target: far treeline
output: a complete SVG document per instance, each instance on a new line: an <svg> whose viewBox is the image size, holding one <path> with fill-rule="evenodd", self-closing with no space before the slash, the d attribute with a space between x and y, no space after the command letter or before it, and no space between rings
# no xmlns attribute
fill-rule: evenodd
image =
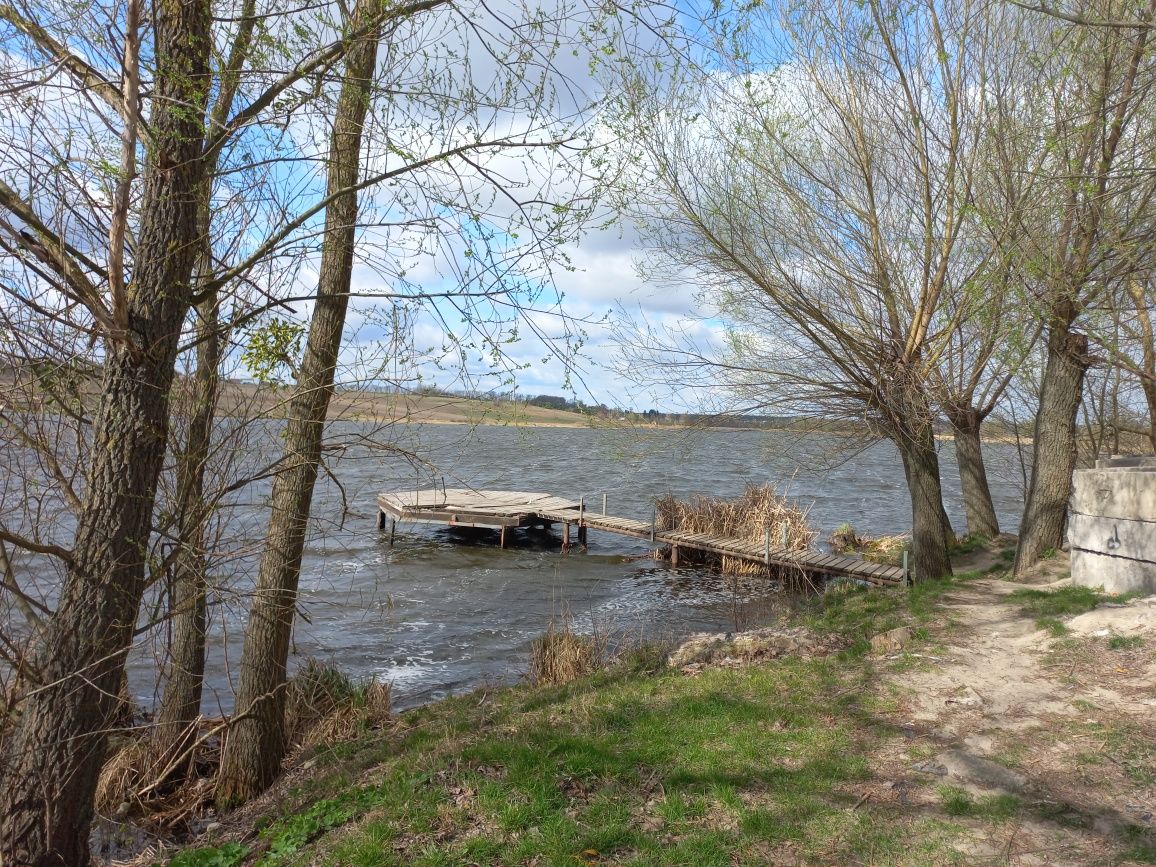
<svg viewBox="0 0 1156 867"><path fill-rule="evenodd" d="M429 0L292 3L276 0L120 0L83 6L50 0L0 1L0 371L0 748L0 862L7 866L90 863L89 837L102 770L114 765L129 808L183 785L206 738L224 743L211 795L223 810L266 789L292 745L286 718L287 666L313 491L329 460L351 444L326 438L334 387L405 388L428 365L513 386L529 355L549 355L579 378L591 323L569 319L554 286L584 231L619 221L641 237L648 280L695 286L697 316L676 322L616 317L623 371L649 386L728 397L738 411L870 426L900 451L912 500L914 570L924 580L947 574L954 533L943 506L935 431L947 424L956 441L970 533L998 533L979 442L989 418L1031 424L1034 454L1015 570L1020 573L1061 543L1079 430L1098 431L1095 451L1115 446L1123 418L1156 441L1156 361L1152 325L1156 214L1155 0L1029 7L1001 0L870 0L664 7L564 0L544 6ZM203 678L215 605L243 608L244 640L232 717L204 730ZM126 749L125 658L146 641L158 652L157 708ZM240 374L270 390L222 414L223 383ZM358 436L373 455L421 464L381 427ZM229 513L239 496L266 503L267 525L248 534Z"/></svg>

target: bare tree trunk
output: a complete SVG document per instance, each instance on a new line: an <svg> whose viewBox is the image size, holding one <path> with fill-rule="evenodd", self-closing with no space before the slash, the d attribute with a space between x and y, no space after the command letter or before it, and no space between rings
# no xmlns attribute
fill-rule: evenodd
<svg viewBox="0 0 1156 867"><path fill-rule="evenodd" d="M1015 563L1015 574L1019 575L1040 560L1047 550L1057 550L1062 546L1072 477L1076 460L1076 421L1085 375L1090 364L1087 337L1073 330L1063 321L1053 324L1048 341L1048 358L1042 383L1034 440L1032 469L1025 512L1021 524Z"/></svg>
<svg viewBox="0 0 1156 867"><path fill-rule="evenodd" d="M32 649L30 661L39 683L23 694L19 721L9 740L0 777L0 861L7 867L89 864L88 838L95 786L144 587L144 560L149 547L153 504L167 439L169 396L180 328L190 303L190 278L198 245L196 213L204 182L202 108L209 89L210 11L208 3L158 0L153 11L156 45L155 105L132 279L127 304L128 329L124 340L109 340L93 434L90 469L66 579L56 611Z"/></svg>
<svg viewBox="0 0 1156 867"><path fill-rule="evenodd" d="M170 641L164 693L156 716L153 749L158 754L179 752L184 745L180 742L191 737L190 725L200 713L204 673L207 617L206 595L207 591L205 529L208 512L204 499L204 478L217 402L221 356L216 294L199 305L197 365L193 387L193 404L185 450L178 458L178 535L180 548L173 562L170 589Z"/></svg>
<svg viewBox="0 0 1156 867"><path fill-rule="evenodd" d="M1136 314L1142 353L1140 382L1149 414L1149 439L1154 454L1156 454L1156 340L1145 294L1145 285L1139 281L1129 281L1128 290L1134 306Z"/></svg>
<svg viewBox="0 0 1156 867"><path fill-rule="evenodd" d="M153 743L154 755L176 755L194 735L189 725L199 716L203 692L207 619L207 545L205 529L210 510L204 499L204 480L218 400L223 337L220 324L218 292L204 289L215 276L213 267L211 185L206 182L198 211L200 261L197 270L197 289L207 293L197 306L196 362L191 411L185 448L178 458L177 506L179 551L173 566L170 589L170 642L164 694L157 715ZM240 71L247 59L256 22L255 0L245 0L215 101L208 119L211 131L223 128L230 116L237 91ZM217 155L206 160L205 173L216 170Z"/></svg>
<svg viewBox="0 0 1156 867"><path fill-rule="evenodd" d="M327 209L317 298L284 434L285 447L281 467L273 487L270 521L245 637L236 705L238 713L247 714L230 729L222 758L217 795L220 805L236 804L264 790L278 774L286 748L284 697L288 649L292 630L302 554L319 461L322 438L346 314L352 272L358 197L353 188L359 177L363 125L369 104L380 31L380 25L349 49L340 97L335 110L326 192L333 198ZM368 25L374 2L362 0L354 11L351 27L356 30Z"/></svg>
<svg viewBox="0 0 1156 867"><path fill-rule="evenodd" d="M972 408L947 411L947 415L952 427L968 531L972 535L994 538L1000 534L999 525L990 490L982 449L981 430L982 420L978 411Z"/></svg>
<svg viewBox="0 0 1156 867"><path fill-rule="evenodd" d="M940 469L931 425L927 423L922 430L909 432L909 436L895 437L902 458L911 502L912 520L912 548L913 568L918 579L937 578L953 574L948 553L948 544L954 537L943 505Z"/></svg>

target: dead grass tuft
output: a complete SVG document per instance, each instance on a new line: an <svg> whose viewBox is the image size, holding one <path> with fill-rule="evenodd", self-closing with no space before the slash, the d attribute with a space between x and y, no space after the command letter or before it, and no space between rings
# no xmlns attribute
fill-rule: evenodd
<svg viewBox="0 0 1156 867"><path fill-rule="evenodd" d="M391 684L374 679L365 684L358 684L334 666L309 658L289 682L286 694L286 719L290 742L303 749L348 739L364 727L379 727L387 723L391 716Z"/></svg>
<svg viewBox="0 0 1156 867"><path fill-rule="evenodd" d="M97 812L111 816L118 811L123 803L131 803L142 783L149 757L149 741L142 738L129 741L113 752L102 768L98 779L95 797L95 804Z"/></svg>
<svg viewBox="0 0 1156 867"><path fill-rule="evenodd" d="M576 634L571 630L568 618L562 617L551 621L546 632L531 643L529 679L536 685L557 685L567 683L603 668L606 660L606 642L599 637Z"/></svg>
<svg viewBox="0 0 1156 867"><path fill-rule="evenodd" d="M669 494L656 501L657 520L661 528L738 539L764 544L769 529L771 550L806 551L812 544L818 534L807 525L807 511L794 502L778 495L772 485L749 485L741 496L729 499L695 495L685 502ZM762 564L710 553L688 550L679 552L681 560L698 564L718 566L726 575L766 575L771 571L774 577L782 577L774 566L771 570Z"/></svg>

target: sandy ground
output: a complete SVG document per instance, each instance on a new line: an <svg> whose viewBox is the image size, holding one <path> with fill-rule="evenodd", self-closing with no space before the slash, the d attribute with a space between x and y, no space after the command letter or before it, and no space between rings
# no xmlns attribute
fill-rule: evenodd
<svg viewBox="0 0 1156 867"><path fill-rule="evenodd" d="M975 818L973 839L960 847L966 863L1037 864L1080 864L1127 863L1128 842L1153 826L1156 800L1156 598L1106 606L1066 620L1067 633L1059 637L1040 627L1007 596L1025 585L995 578L964 583L947 599L942 621L929 630L932 646L905 654L912 667L900 665L886 675L884 690L896 699L889 717L898 731L873 761L881 778L893 780L889 790L870 793L880 801L895 800L909 806L942 802L944 786L958 787L978 799L1012 796L1028 807L1006 826ZM1066 555L1044 563L1027 581L1046 590L1068 584Z"/></svg>

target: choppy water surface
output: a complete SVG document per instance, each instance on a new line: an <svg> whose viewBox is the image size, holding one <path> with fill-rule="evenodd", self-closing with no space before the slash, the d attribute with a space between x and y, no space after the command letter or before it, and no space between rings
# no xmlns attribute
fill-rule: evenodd
<svg viewBox="0 0 1156 867"><path fill-rule="evenodd" d="M400 525L393 549L376 529L375 495L382 490L439 484L547 492L576 499L584 495L591 509L599 510L605 492L610 513L646 519L653 497L667 493L737 495L748 482L769 482L810 508L811 524L825 534L845 520L869 535L908 531L910 518L901 465L892 446L880 442L848 457L845 439L748 431L689 432L658 429L636 431L548 428L413 426L392 433L395 447L416 453L438 468L416 470L399 452L369 448L354 441L333 464L334 478L321 480L313 507L315 531L305 553L293 660L314 656L362 677L373 675L393 681L396 706L410 705L492 681L509 681L524 672L527 646L557 612L567 610L576 629L672 638L694 631L736 629L766 617L776 598L775 588L761 581L735 586L708 570L672 569L648 559L645 542L590 531L589 552L560 555L558 537L518 534L513 549L499 550L495 534L466 539L432 525ZM209 664L206 712L230 709L252 561L251 553L223 569L235 571L214 611L215 642ZM1014 530L1022 503L1019 466L1013 447L992 446L988 451L994 497L1005 528ZM228 521L228 534L247 537L251 552L257 550L264 527L266 487L248 491ZM959 531L964 525L951 445L941 453L949 514ZM132 662L132 682L141 699L152 700L154 656L146 648ZM337 432L354 439L365 430L347 422Z"/></svg>

